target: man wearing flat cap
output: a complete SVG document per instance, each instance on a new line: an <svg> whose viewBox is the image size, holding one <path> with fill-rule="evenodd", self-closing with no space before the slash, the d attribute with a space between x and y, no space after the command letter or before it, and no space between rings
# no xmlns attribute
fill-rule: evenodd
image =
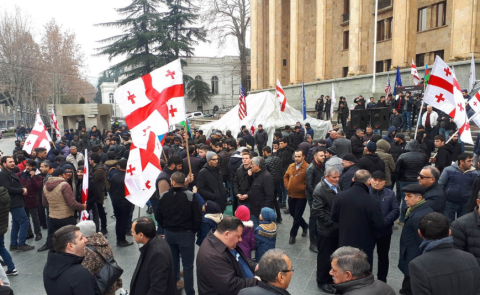
<svg viewBox="0 0 480 295"><path fill-rule="evenodd" d="M349 153L348 153L342 158L343 172L339 180L339 184L342 189L342 190L346 190L350 188L352 184L354 175L359 169L360 168L356 165L358 164L358 160L353 154Z"/></svg>
<svg viewBox="0 0 480 295"><path fill-rule="evenodd" d="M404 275L404 279L402 283L402 288L399 293L407 295L412 294L410 279L410 275L408 266L411 261L422 254L420 247L423 240L418 234L419 224L420 219L425 215L434 211L428 206L428 205L423 197L427 189L423 186L418 184L410 184L402 188L405 194L405 201L408 208L406 214L404 227L401 234L400 241L399 262L398 266Z"/></svg>

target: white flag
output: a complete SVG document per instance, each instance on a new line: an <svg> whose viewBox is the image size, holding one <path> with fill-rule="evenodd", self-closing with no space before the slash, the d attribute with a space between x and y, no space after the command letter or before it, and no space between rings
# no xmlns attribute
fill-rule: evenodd
<svg viewBox="0 0 480 295"><path fill-rule="evenodd" d="M471 67L469 77L469 81L468 92L471 92L475 84L476 80L475 67L474 55L472 52Z"/></svg>
<svg viewBox="0 0 480 295"><path fill-rule="evenodd" d="M84 171L82 182L82 204L85 204L88 198L89 177L89 171L88 166L90 165L84 165ZM89 214L86 209L81 212L81 221L85 221L89 219ZM88 155L88 151L89 150L85 149L85 155Z"/></svg>
<svg viewBox="0 0 480 295"><path fill-rule="evenodd" d="M276 100L276 104L279 104L280 108L280 111L283 112L290 113L290 109L286 107L287 105L287 99L284 92L283 88L281 85L280 81L277 78L276 86L276 90L275 94Z"/></svg>
<svg viewBox="0 0 480 295"><path fill-rule="evenodd" d="M52 106L51 115L50 124L53 129L55 130L56 136L56 142L60 141L61 139L61 135L57 120L56 116L54 112L54 108Z"/></svg>
<svg viewBox="0 0 480 295"><path fill-rule="evenodd" d="M416 66L412 58L411 73L412 77L413 75L413 81L414 85L418 85L420 82L420 78L418 74Z"/></svg>
<svg viewBox="0 0 480 295"><path fill-rule="evenodd" d="M331 108L330 113L331 111L331 117L333 117L334 113L334 107L336 103L336 99L334 87L334 85L332 82L332 92L331 101L332 99L331 104Z"/></svg>
<svg viewBox="0 0 480 295"><path fill-rule="evenodd" d="M45 148L48 152L50 149L50 143L52 140L45 127L39 113L39 110L37 109L35 124L25 142L23 150L24 150L29 154L31 154L32 150L39 147Z"/></svg>

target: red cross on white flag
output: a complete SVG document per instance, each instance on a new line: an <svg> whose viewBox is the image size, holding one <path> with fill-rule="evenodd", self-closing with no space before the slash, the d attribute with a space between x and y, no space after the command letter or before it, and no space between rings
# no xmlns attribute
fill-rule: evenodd
<svg viewBox="0 0 480 295"><path fill-rule="evenodd" d="M34 126L29 135L26 139L23 149L29 154L31 154L32 150L40 147L45 148L48 152L50 149L50 143L52 140L45 127L39 113L39 111L37 108L36 118Z"/></svg>
<svg viewBox="0 0 480 295"><path fill-rule="evenodd" d="M412 58L411 73L413 80L414 85L418 85L419 84L421 79L420 78L418 74L418 72L415 64Z"/></svg>
<svg viewBox="0 0 480 295"><path fill-rule="evenodd" d="M469 101L469 105L477 114L480 110L480 91L476 93L474 97L472 97Z"/></svg>
<svg viewBox="0 0 480 295"><path fill-rule="evenodd" d="M61 135L57 120L56 116L54 112L54 108L52 106L51 114L50 125L53 130L55 130L56 140L57 142L61 140Z"/></svg>
<svg viewBox="0 0 480 295"><path fill-rule="evenodd" d="M286 107L288 105L286 96L279 80L277 78L276 86L276 90L275 94L276 100L275 98L276 103L280 106L280 111L283 112L290 113L290 109Z"/></svg>

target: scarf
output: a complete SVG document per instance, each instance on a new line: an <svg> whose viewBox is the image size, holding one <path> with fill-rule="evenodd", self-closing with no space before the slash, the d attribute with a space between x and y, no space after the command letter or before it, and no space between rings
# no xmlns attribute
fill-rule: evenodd
<svg viewBox="0 0 480 295"><path fill-rule="evenodd" d="M400 110L401 110L401 98L398 99L398 104L397 109Z"/></svg>
<svg viewBox="0 0 480 295"><path fill-rule="evenodd" d="M453 237L451 236L436 240L424 240L419 247L423 254L441 245L446 244L453 244L454 242Z"/></svg>
<svg viewBox="0 0 480 295"><path fill-rule="evenodd" d="M324 167L323 163L317 163L315 159L313 161L317 167L318 168L322 170L324 169Z"/></svg>
<svg viewBox="0 0 480 295"><path fill-rule="evenodd" d="M415 205L407 210L405 218L406 217L408 217L410 213L414 210L419 206L425 203L426 202L425 199L423 199L420 201Z"/></svg>

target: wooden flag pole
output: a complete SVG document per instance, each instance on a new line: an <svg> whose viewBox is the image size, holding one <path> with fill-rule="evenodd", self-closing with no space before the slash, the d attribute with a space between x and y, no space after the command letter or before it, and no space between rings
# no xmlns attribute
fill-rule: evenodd
<svg viewBox="0 0 480 295"><path fill-rule="evenodd" d="M189 168L189 175L193 174L192 173L190 158L189 146L188 141L188 132L187 130L186 142L187 156L187 160Z"/></svg>
<svg viewBox="0 0 480 295"><path fill-rule="evenodd" d="M140 218L141 213L141 209L139 206L138 208L138 218Z"/></svg>

